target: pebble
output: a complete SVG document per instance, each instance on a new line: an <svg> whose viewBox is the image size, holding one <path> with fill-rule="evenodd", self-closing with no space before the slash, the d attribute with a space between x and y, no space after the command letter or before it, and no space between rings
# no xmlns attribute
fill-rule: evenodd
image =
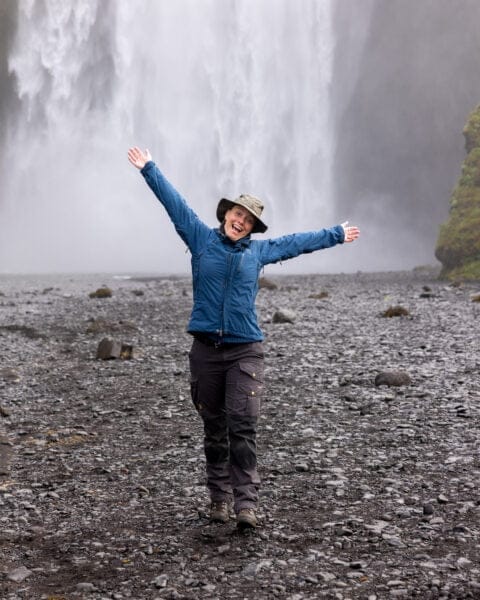
<svg viewBox="0 0 480 600"><path fill-rule="evenodd" d="M32 571L25 566L21 566L7 573L7 579L16 583L21 583L25 580L32 575Z"/></svg>
<svg viewBox="0 0 480 600"><path fill-rule="evenodd" d="M81 582L76 585L76 587L77 591L81 592L85 592L87 593L96 591L96 587L93 583L87 582Z"/></svg>

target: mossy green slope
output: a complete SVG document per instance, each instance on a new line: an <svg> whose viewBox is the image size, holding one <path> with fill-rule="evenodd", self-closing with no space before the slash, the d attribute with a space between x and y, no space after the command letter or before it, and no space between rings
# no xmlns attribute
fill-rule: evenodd
<svg viewBox="0 0 480 600"><path fill-rule="evenodd" d="M470 115L463 132L466 142L466 149L468 154L462 166L462 172L456 187L452 193L449 219L440 228L435 254L443 266L441 276L448 279L457 279L480 280L480 105Z"/></svg>

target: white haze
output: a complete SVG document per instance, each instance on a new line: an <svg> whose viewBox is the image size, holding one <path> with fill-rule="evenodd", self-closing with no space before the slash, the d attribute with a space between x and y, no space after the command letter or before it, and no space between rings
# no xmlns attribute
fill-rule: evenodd
<svg viewBox="0 0 480 600"><path fill-rule="evenodd" d="M12 113L1 158L2 196L0 204L0 272L139 272L186 273L190 260L162 209L138 173L126 160L127 147L134 144L149 148L161 169L206 222L214 226L217 199L249 191L265 199L269 236L328 226L349 215L336 215L330 187L335 138L330 123L330 91L334 42L331 22L332 0L304 0L300 3L283 0L190 0L162 1L104 0L18 1L18 27L8 61L16 88L17 110ZM359 267L360 252L340 247L291 262L296 271L348 271Z"/></svg>

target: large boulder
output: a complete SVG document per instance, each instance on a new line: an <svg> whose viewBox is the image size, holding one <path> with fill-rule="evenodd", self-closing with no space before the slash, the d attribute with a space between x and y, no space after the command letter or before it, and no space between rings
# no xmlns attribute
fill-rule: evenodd
<svg viewBox="0 0 480 600"><path fill-rule="evenodd" d="M450 214L448 220L441 226L435 252L436 256L443 266L441 277L449 279L459 279L480 280L480 131L480 105L470 115L463 132L466 142L467 156L462 166L462 173L457 185L452 194L450 204Z"/></svg>

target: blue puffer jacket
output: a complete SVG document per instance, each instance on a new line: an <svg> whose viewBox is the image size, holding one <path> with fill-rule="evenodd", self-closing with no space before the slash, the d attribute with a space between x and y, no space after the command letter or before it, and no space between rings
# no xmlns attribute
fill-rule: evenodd
<svg viewBox="0 0 480 600"><path fill-rule="evenodd" d="M149 160L141 172L150 187L165 208L178 233L191 252L194 304L188 327L190 333L200 332L227 342L251 342L263 340L263 335L258 325L255 307L259 274L264 265L333 246L344 241L344 231L341 225L317 231L293 234L273 239L253 240L248 236L232 243L218 228L211 228L203 223L182 197L165 178L153 162Z"/></svg>

